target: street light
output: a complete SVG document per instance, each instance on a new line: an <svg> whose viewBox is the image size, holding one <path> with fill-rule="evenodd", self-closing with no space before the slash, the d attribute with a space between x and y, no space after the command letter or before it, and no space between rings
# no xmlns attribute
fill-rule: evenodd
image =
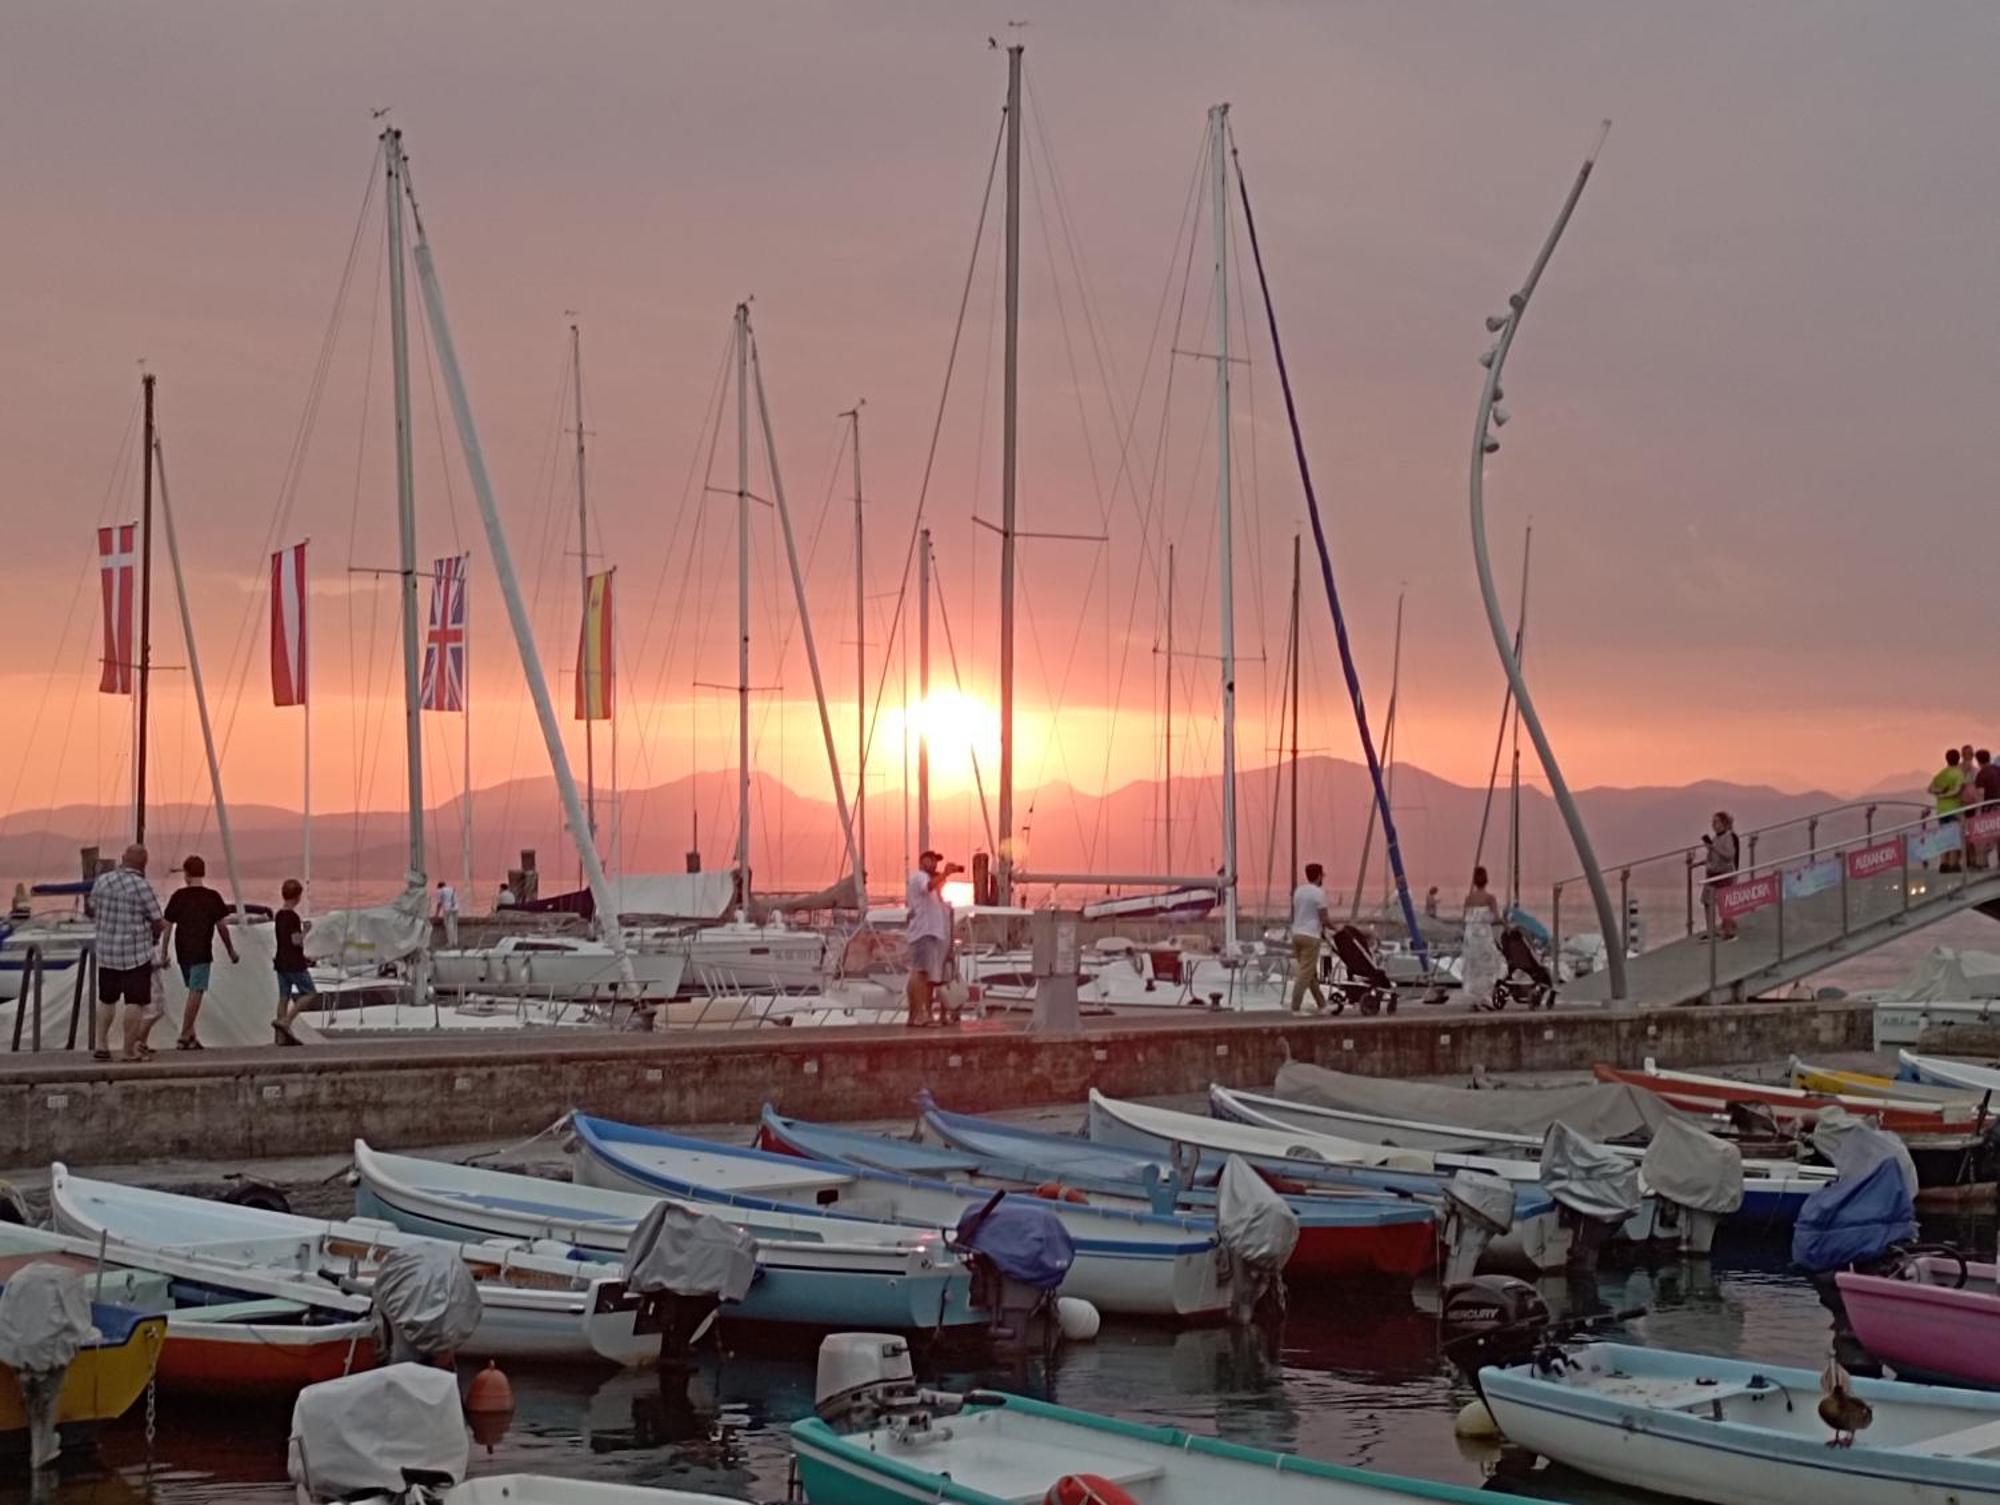
<svg viewBox="0 0 2000 1505"><path fill-rule="evenodd" d="M1484 519L1483 474L1486 459L1500 448L1493 431L1504 425L1509 415L1496 407L1501 395L1500 377L1530 299L1576 207L1611 125L1607 119L1572 185L1553 226L1520 289L1508 298L1509 313L1486 318L1486 329L1500 338L1478 358L1487 372L1478 408L1472 445L1469 490L1471 532L1478 579L1494 642L1522 719L1540 759L1554 799L1580 859L1606 944L1611 999L1615 1006L1628 1000L1622 927L1583 822L1528 691L1503 615L1491 567Z"/></svg>

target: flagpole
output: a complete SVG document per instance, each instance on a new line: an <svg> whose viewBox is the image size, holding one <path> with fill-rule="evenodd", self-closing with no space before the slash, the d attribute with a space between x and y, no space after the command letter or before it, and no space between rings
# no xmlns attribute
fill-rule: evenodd
<svg viewBox="0 0 2000 1505"><path fill-rule="evenodd" d="M301 543L301 570L298 631L300 678L299 692L303 713L303 741L302 764L304 818L303 827L302 883L308 913L311 907L312 855L311 697L308 664L310 645L309 575L305 568L310 537Z"/></svg>

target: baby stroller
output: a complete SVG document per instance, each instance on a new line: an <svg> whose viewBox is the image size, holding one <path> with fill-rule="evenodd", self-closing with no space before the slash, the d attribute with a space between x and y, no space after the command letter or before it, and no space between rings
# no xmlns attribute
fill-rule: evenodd
<svg viewBox="0 0 2000 1505"><path fill-rule="evenodd" d="M1355 1002L1364 1016L1373 1016L1385 1009L1389 1014L1396 1011L1398 995L1392 980L1374 959L1364 932L1352 924L1340 926L1332 935L1333 948L1346 974L1345 981L1331 981L1326 986L1333 1013L1341 1013L1348 1002Z"/></svg>
<svg viewBox="0 0 2000 1505"><path fill-rule="evenodd" d="M1537 955L1525 931L1517 925L1509 924L1502 929L1499 948L1510 970L1495 985L1490 1003L1482 1001L1478 1006L1489 1011L1498 1011L1511 1002L1524 1003L1531 1011L1539 1007L1553 1009L1555 1001L1555 982L1550 972Z"/></svg>

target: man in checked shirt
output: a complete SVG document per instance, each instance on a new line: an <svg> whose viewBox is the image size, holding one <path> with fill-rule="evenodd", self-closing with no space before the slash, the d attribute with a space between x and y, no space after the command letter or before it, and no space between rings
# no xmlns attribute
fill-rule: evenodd
<svg viewBox="0 0 2000 1505"><path fill-rule="evenodd" d="M139 1061L144 1030L143 1015L150 1003L157 942L165 927L161 903L145 876L149 853L143 845L133 844L125 850L120 865L97 876L86 907L95 921L95 948L98 970L98 1006L94 1060L111 1061L110 1040L119 1002L125 1003L124 1060Z"/></svg>

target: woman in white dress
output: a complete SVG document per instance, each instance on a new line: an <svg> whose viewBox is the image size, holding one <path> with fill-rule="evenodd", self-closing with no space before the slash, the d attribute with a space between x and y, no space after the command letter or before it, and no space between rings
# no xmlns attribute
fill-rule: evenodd
<svg viewBox="0 0 2000 1505"><path fill-rule="evenodd" d="M1488 871L1483 866L1474 868L1471 887L1464 902L1461 959L1461 980L1465 996L1476 1008L1489 1009L1493 1007L1494 988L1505 974L1506 968L1496 940L1496 928L1500 918L1498 902L1488 889Z"/></svg>

